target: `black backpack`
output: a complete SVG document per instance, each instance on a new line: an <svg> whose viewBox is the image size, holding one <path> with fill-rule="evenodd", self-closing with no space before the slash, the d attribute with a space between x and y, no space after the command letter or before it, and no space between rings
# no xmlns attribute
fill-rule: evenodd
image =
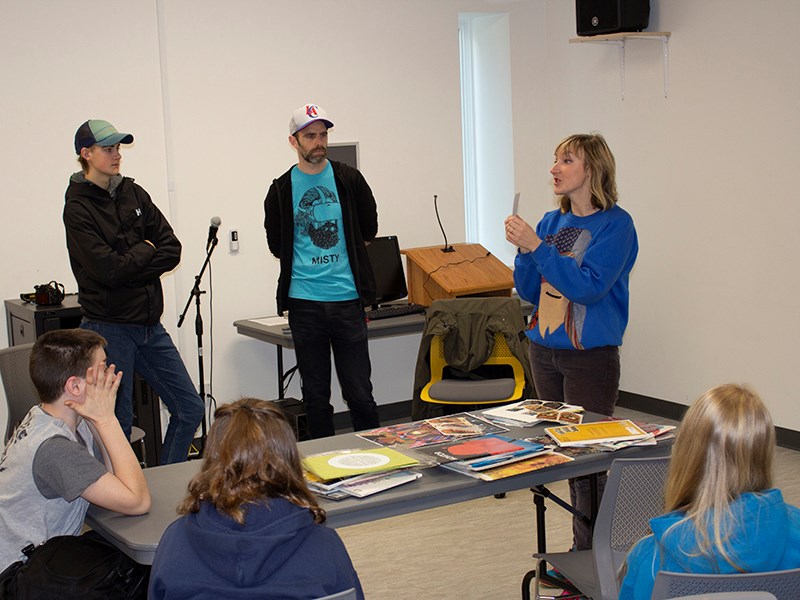
<svg viewBox="0 0 800 600"><path fill-rule="evenodd" d="M36 547L29 546L22 550L27 557L25 562L19 561L8 567L0 576L0 599L19 600L60 599L109 600L146 599L150 567L137 563L92 531L80 536L57 536Z"/></svg>

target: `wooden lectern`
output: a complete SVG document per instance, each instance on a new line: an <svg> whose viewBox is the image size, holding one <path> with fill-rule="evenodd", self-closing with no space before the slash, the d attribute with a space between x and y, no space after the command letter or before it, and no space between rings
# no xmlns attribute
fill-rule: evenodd
<svg viewBox="0 0 800 600"><path fill-rule="evenodd" d="M482 245L475 243L452 244L454 252L442 252L442 245L408 249L400 251L407 256L407 281L409 301L429 307L435 299L447 299L468 296L510 296L514 285L512 270L491 254Z"/></svg>

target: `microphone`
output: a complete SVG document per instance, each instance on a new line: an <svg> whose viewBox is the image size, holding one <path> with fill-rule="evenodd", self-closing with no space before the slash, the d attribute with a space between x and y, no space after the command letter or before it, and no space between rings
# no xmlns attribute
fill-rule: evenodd
<svg viewBox="0 0 800 600"><path fill-rule="evenodd" d="M218 230L221 224L221 219L219 216L215 216L210 219L210 225L208 235L207 245L206 249L208 250L212 244L217 244L217 236Z"/></svg>
<svg viewBox="0 0 800 600"><path fill-rule="evenodd" d="M437 200L438 197L435 193L433 197L434 201L435 211L437 219L444 238L444 247L440 250L443 252L455 252L454 248L448 245L446 235L439 216Z"/></svg>

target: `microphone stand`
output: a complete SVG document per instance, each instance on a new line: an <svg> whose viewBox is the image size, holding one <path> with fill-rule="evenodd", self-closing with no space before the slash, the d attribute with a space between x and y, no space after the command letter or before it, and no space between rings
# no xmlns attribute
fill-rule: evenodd
<svg viewBox="0 0 800 600"><path fill-rule="evenodd" d="M454 248L448 245L445 231L443 227L439 216L437 199L438 195L434 194L434 203L436 216L441 230L443 234L444 240L444 246L440 251L448 253L451 252L455 252Z"/></svg>
<svg viewBox="0 0 800 600"><path fill-rule="evenodd" d="M203 457L207 434L206 411L206 402L204 368L203 353L203 321L201 311L201 307L200 296L206 292L200 289L200 283L206 269L210 262L211 256L219 240L214 236L207 247L207 254L205 260L199 273L195 278L195 282L185 306L179 318L177 326L181 328L193 297L195 300L196 311L195 326L195 332L197 339L198 359L199 395L203 405L203 416L201 424L201 447L199 450L199 457Z"/></svg>

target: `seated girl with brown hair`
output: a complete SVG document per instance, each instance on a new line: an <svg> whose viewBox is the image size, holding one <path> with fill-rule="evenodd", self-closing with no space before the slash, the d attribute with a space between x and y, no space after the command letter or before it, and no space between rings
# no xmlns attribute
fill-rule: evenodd
<svg viewBox="0 0 800 600"><path fill-rule="evenodd" d="M358 598L364 598L361 586L344 544L334 530L324 527L325 514L304 481L294 434L280 410L271 402L246 398L217 409L214 422L209 432L202 469L189 483L189 493L178 508L181 517L166 530L159 544L152 568L149 592L150 599L193 598L229 598L314 599L356 587Z"/></svg>

